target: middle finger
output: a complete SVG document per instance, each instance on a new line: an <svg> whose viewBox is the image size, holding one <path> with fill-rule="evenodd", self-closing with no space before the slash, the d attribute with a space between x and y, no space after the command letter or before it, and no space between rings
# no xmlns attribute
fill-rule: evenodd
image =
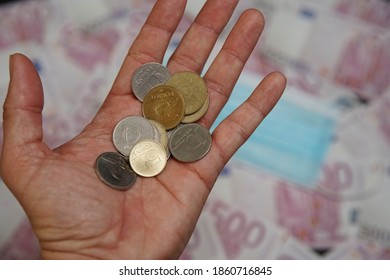
<svg viewBox="0 0 390 280"><path fill-rule="evenodd" d="M206 127L210 127L228 100L233 89L249 57L257 43L264 27L264 19L261 13L253 8L244 12L241 16L227 38L221 50L211 65L204 77L210 96L210 103L208 111L201 121Z"/></svg>
<svg viewBox="0 0 390 280"><path fill-rule="evenodd" d="M187 31L180 43L168 62L168 67L173 74L179 71L189 71L196 72L200 74L214 46L217 39L229 20L239 0L208 0Z"/></svg>

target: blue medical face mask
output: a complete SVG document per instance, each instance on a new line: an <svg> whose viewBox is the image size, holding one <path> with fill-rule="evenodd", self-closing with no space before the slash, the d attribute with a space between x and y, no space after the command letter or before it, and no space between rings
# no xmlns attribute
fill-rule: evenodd
<svg viewBox="0 0 390 280"><path fill-rule="evenodd" d="M253 166L262 168L268 171L285 178L305 187L314 188L330 143L333 135L335 124L335 118L331 115L311 107L304 102L295 100L287 91L272 111L256 130L246 143L239 149L233 159L245 162ZM254 87L248 84L239 81L234 90L231 98L224 108L213 127L212 130L235 108L245 100L252 91Z"/></svg>

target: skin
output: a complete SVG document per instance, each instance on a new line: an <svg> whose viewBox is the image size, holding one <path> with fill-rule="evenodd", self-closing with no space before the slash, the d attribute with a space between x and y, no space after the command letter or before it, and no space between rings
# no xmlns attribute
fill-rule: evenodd
<svg viewBox="0 0 390 280"><path fill-rule="evenodd" d="M8 187L18 200L26 212L41 246L41 257L48 259L175 259L179 257L189 240L204 205L220 172L231 157L248 138L277 103L285 88L286 78L280 73L271 73L261 81L250 97L219 125L212 134L212 148L204 158L194 163L183 163L170 159L164 171L155 178L138 178L135 185L129 190L124 192L113 190L102 183L96 175L94 168L96 158L103 152L115 150L112 143L112 131L118 121L129 115L141 115L141 104L134 96L130 89L130 78L137 67L148 62L161 62L170 39L183 15L186 0L158 0L143 27L128 52L110 91L97 114L81 133L68 142L51 151L43 141L42 119L43 101L43 91L39 76L30 60L22 54L15 54L10 57L10 83L4 107L4 134L0 166L1 176ZM207 85L210 98L210 109L199 122L209 129L226 102L250 54L257 43L264 26L263 16L256 10L248 10L243 13L228 37L223 47L203 77ZM168 64L169 72L190 71L200 73L220 33L232 14L238 0L209 0L189 29Z"/></svg>

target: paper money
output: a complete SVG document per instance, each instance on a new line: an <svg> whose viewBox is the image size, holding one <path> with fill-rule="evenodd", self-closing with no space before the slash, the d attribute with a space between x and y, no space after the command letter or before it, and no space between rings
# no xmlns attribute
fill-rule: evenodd
<svg viewBox="0 0 390 280"><path fill-rule="evenodd" d="M245 146L240 150L241 160L234 157L219 178L182 258L187 259L236 259L243 258L282 259L389 259L389 247L386 239L389 234L387 192L390 150L389 97L389 1L375 0L289 1L249 0L240 2L221 38L226 36L241 12L250 7L260 8L266 19L266 26L260 43L253 53L240 80L249 93L255 84L247 82L256 75L256 82L273 70L282 71L288 78L288 84L297 99L295 106L314 109L320 115L333 112L334 123L326 151L315 166L316 174L312 172L314 164L305 164L300 156L295 157L293 168L282 166L271 156L265 159L262 166L250 164L259 158L243 156L246 147L253 153L258 152L257 145ZM27 1L0 7L0 63L0 89L3 101L8 87L8 61L10 53L23 52L32 59L41 76L45 92L45 108L43 113L44 139L52 149L77 135L94 116L109 90L131 42L137 35L155 1L127 0L111 1L107 0L93 1L96 9L89 9L90 1L74 6L75 1ZM40 252L31 230L27 228L24 213L16 211L10 213L2 209L0 216L0 258L17 259L36 259ZM195 15L187 11L171 41L164 64L177 46ZM4 185L1 208L21 210ZM314 178L310 190L292 178ZM223 40L219 40L207 63L207 68L223 44ZM329 247L330 252L321 257L312 248ZM291 155L291 149L278 154L281 158ZM314 125L312 130L324 132L323 127ZM308 118L300 118L295 127L303 128L301 121ZM236 97L235 92L232 97L237 104L243 100ZM255 142L265 138L253 137L249 140ZM364 101L369 105L361 105L358 101ZM273 164L276 168L264 168ZM244 238L249 231L249 238Z"/></svg>
<svg viewBox="0 0 390 280"><path fill-rule="evenodd" d="M338 199L342 198L349 199L365 199L379 191L383 184L383 181L386 175L386 156L390 156L390 152L387 139L386 114L382 107L386 105L386 94L385 94L368 107L363 107L357 108L349 113L339 120L334 139L322 169L322 173L318 183L318 189L324 193Z"/></svg>
<svg viewBox="0 0 390 280"><path fill-rule="evenodd" d="M367 18L375 18L377 13L382 15L376 18L385 18L388 22L389 4L384 1L370 1L370 5L365 1L359 1L358 5L347 0L338 2L328 6L307 1L260 1L256 3L257 7L264 10L270 24L265 31L263 42L259 51L274 62L282 67L293 67L297 69L306 69L315 73L329 82L351 89L361 98L365 100L371 100L381 95L389 85L388 74L390 70L389 39L389 29L367 23L372 21ZM340 17L340 10L347 14L352 13L365 20L359 22L351 21L349 17ZM355 6L360 6L357 13L353 12ZM324 38L335 38L327 40L324 44Z"/></svg>
<svg viewBox="0 0 390 280"><path fill-rule="evenodd" d="M259 168L253 168L241 162L231 162L227 168L227 172L219 178L210 199L219 198L239 209L257 216L284 230L308 247L318 249L333 248L344 242L356 234L357 222L357 202L338 200L327 197L316 190L307 190L286 180L282 177L273 174Z"/></svg>
<svg viewBox="0 0 390 280"><path fill-rule="evenodd" d="M310 247L299 241L299 240L292 237L288 237L287 241L277 250L276 250L271 254L270 259L285 260L313 260L322 259L318 254L313 251Z"/></svg>
<svg viewBox="0 0 390 280"><path fill-rule="evenodd" d="M49 6L45 3L41 1L30 1L27 3L12 5L2 6L0 10L0 26L2 27L0 30L0 50L22 42L34 42L39 44L43 43L45 36L45 28L48 22L47 11L49 10Z"/></svg>
<svg viewBox="0 0 390 280"><path fill-rule="evenodd" d="M339 0L335 2L333 8L338 12L344 15L348 15L361 20L386 28L390 27L390 6L389 1L383 0L368 0L370 1L362 0Z"/></svg>
<svg viewBox="0 0 390 280"><path fill-rule="evenodd" d="M217 234L216 229L213 225L211 219L205 217L207 214L203 212L192 235L190 240L180 258L180 259L193 260L207 259L211 260L226 259L226 256L221 241L218 237L218 232Z"/></svg>
<svg viewBox="0 0 390 280"><path fill-rule="evenodd" d="M366 112L368 123L374 130L376 136L382 139L382 143L381 147L387 147L386 154L388 155L390 154L390 150L388 146L390 143L390 112L388 109L390 105L390 86L385 93L379 98L372 103L370 105Z"/></svg>
<svg viewBox="0 0 390 280"><path fill-rule="evenodd" d="M390 51L388 47L390 40L388 37L381 37L372 32L372 29L358 34L351 34L348 41L345 42L344 49L340 51L341 58L337 63L333 69L334 71L332 79L337 83L351 88L355 90L361 98L368 100L380 96L389 85L388 74L390 71Z"/></svg>
<svg viewBox="0 0 390 280"><path fill-rule="evenodd" d="M87 70L92 70L96 64L101 63L107 64L110 60L110 56L120 36L119 31L112 27L108 27L96 29L93 29L89 31L74 29L65 26L61 32L60 41L61 46L66 53L66 56L73 60L76 63L80 65L78 66Z"/></svg>
<svg viewBox="0 0 390 280"><path fill-rule="evenodd" d="M18 203L16 199L13 195L8 189L2 180L0 180L0 204L1 208L0 215L0 220L1 224L0 229L0 248L2 248L4 244L6 244L10 238L14 233L20 225L26 218L26 215L22 208Z"/></svg>
<svg viewBox="0 0 390 280"><path fill-rule="evenodd" d="M251 213L238 208L221 200L216 199L212 199L208 201L206 210L208 214L208 218L212 220L213 227L215 228L218 238L222 244L226 258L229 259L266 259L276 247L282 246L286 233L272 225L258 216L255 216Z"/></svg>
<svg viewBox="0 0 390 280"><path fill-rule="evenodd" d="M213 191L203 211L190 242L183 254L182 258L189 258L189 253L196 243L198 248L203 248L203 252L209 250L213 257L215 252L223 253L223 259L315 259L319 257L310 247L291 235L281 227L270 221L264 213L260 211L256 211L254 207L245 207L243 197L238 196L238 192L247 193L255 198L261 198L260 193L251 193L242 180L239 186L234 184L238 178L237 174L240 170L238 164L229 164L218 179ZM201 237L208 239L198 242L200 232L206 232L209 234ZM245 169L240 171L245 174L241 179L252 174ZM212 249L205 247L200 246L206 243L213 243ZM262 200L258 200L256 205L261 205L262 201L266 201L267 197ZM263 187L267 187L264 183ZM233 190L237 190L236 194ZM264 209L268 207L261 207Z"/></svg>
<svg viewBox="0 0 390 280"><path fill-rule="evenodd" d="M333 247L345 239L339 232L341 222L340 219L340 202L328 199L315 192L307 191L301 189L297 189L285 183L281 183L277 188L276 192L278 202L277 205L278 221L280 225L288 230L293 235L312 247L320 249Z"/></svg>
<svg viewBox="0 0 390 280"><path fill-rule="evenodd" d="M373 241L374 242L380 244L386 248L390 248L390 223L388 215L389 211L389 204L387 201L390 195L390 159L386 166L386 175L383 184L382 188L374 195L367 199L362 202L360 218L359 219L359 226L358 237L363 240Z"/></svg>
<svg viewBox="0 0 390 280"><path fill-rule="evenodd" d="M0 259L10 260L21 259L19 260L34 259L39 259L40 255L40 247L38 241L33 232L30 223L26 218L23 221L7 242L0 247Z"/></svg>
<svg viewBox="0 0 390 280"><path fill-rule="evenodd" d="M342 244L336 248L327 255L326 254L326 259L333 260L390 260L390 247L386 246L383 246L383 244L372 241L366 241L358 239L352 239L344 244Z"/></svg>

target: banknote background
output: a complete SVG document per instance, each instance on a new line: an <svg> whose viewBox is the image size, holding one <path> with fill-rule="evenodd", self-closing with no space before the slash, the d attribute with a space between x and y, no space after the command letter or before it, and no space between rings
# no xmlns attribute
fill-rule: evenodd
<svg viewBox="0 0 390 280"><path fill-rule="evenodd" d="M390 109L390 2L383 0L338 0L316 1L294 0L241 0L231 23L226 28L211 57L215 56L234 21L244 9L253 7L261 10L266 17L266 27L263 35L221 116L225 116L248 96L259 80L270 71L280 70L288 77L288 87L280 103L226 167L216 183L189 243L180 259L390 259ZM72 138L88 123L98 109L108 91L127 50L143 23L154 1L128 0L40 0L0 5L0 93L3 102L8 86L8 61L10 53L19 52L27 54L33 61L41 76L45 92L44 127L45 141L53 148ZM5 185L0 183L0 259L39 259L39 246L24 212ZM178 44L183 34L204 1L189 0L188 9L171 43L166 59Z"/></svg>

